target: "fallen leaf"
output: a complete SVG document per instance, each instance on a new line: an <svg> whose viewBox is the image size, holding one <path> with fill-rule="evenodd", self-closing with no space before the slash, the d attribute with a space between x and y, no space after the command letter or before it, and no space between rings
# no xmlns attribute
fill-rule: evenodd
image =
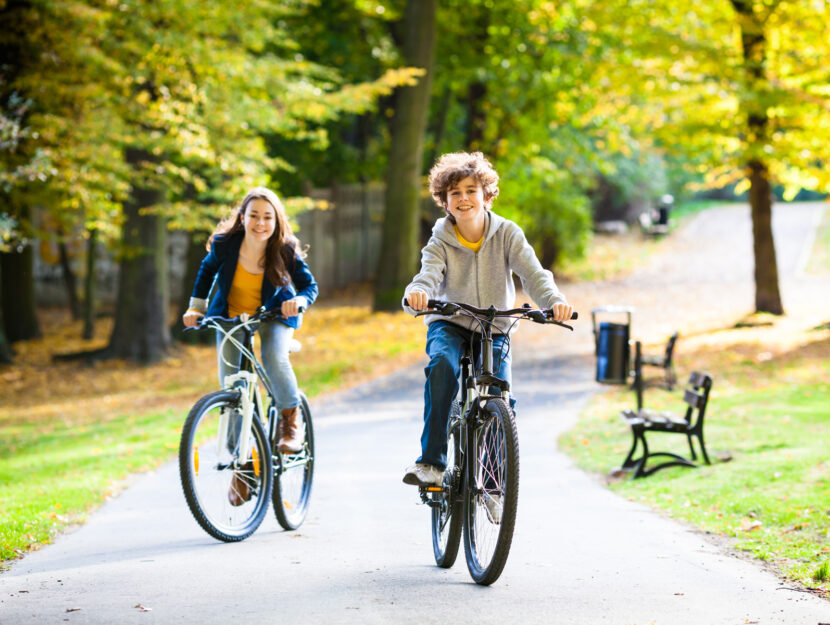
<svg viewBox="0 0 830 625"><path fill-rule="evenodd" d="M67 608L66 610L67 614L69 612L79 611L82 609L79 607L75 607L71 608Z"/></svg>
<svg viewBox="0 0 830 625"><path fill-rule="evenodd" d="M134 608L136 608L143 612L147 612L152 611L152 608L146 607L139 603L134 606Z"/></svg>

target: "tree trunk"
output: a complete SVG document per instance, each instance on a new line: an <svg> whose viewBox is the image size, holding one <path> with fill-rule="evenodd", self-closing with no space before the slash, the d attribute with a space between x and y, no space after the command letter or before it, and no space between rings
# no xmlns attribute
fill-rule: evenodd
<svg viewBox="0 0 830 625"><path fill-rule="evenodd" d="M184 272L177 310L181 315L187 310L193 287L201 263L207 253L205 243L209 235L203 232L189 232ZM184 332L184 327L179 314L172 322L171 329L174 339L189 344L211 344L216 340L212 331L190 332Z"/></svg>
<svg viewBox="0 0 830 625"><path fill-rule="evenodd" d="M6 337L2 322L3 318L2 311L0 311L0 364L13 364L13 356L11 347L6 338Z"/></svg>
<svg viewBox="0 0 830 625"><path fill-rule="evenodd" d="M65 241L62 239L59 243L59 248L60 264L67 293L68 303L73 321L81 318L81 310L76 287L76 277L71 267L69 256Z"/></svg>
<svg viewBox="0 0 830 625"><path fill-rule="evenodd" d="M400 88L396 94L395 114L391 124L391 140L385 192L385 210L374 303L374 310L394 310L399 308L403 287L410 281L416 270L418 259L418 225L424 136L427 122L433 69L436 32L436 0L408 0L402 25L402 53L404 64L425 69L426 73L415 86Z"/></svg>
<svg viewBox="0 0 830 625"><path fill-rule="evenodd" d="M484 103L487 92L486 84L482 82L473 82L469 87L467 97L466 146L470 151L480 151L484 149L483 146L486 124L486 115L484 111Z"/></svg>
<svg viewBox="0 0 830 625"><path fill-rule="evenodd" d="M784 312L780 295L777 264L771 221L772 213L772 194L768 168L760 158L769 142L769 119L765 103L765 94L772 90L766 72L766 38L763 19L755 11L762 11L750 0L732 0L741 30L741 38L744 67L745 92L742 104L747 116L747 147L749 156L747 160L748 173L750 180L750 200L753 228L755 271L755 312L768 312L779 316Z"/></svg>
<svg viewBox="0 0 830 625"><path fill-rule="evenodd" d="M160 361L166 354L171 343L167 322L168 303L167 272L166 227L164 219L156 214L142 214L142 209L161 202L164 194L161 189L136 187L129 202L124 204L125 221L123 231L115 321L107 352L108 356L128 359L145 365ZM135 166L142 161L152 160L152 156L146 152L134 149L127 149L127 162Z"/></svg>
<svg viewBox="0 0 830 625"><path fill-rule="evenodd" d="M465 132L465 145L469 151L485 151L484 141L487 119L484 107L487 94L487 85L481 80L472 82L468 85L466 107L467 114ZM488 58L485 50L489 36L488 31L490 23L490 11L483 10L478 13L478 16L471 19L470 45L475 54L480 58Z"/></svg>
<svg viewBox="0 0 830 625"><path fill-rule="evenodd" d="M452 90L448 85L444 90L440 98L437 111L437 117L435 118L432 130L432 146L427 156L426 163L434 163L440 155L441 146L446 130L446 124L452 98Z"/></svg>
<svg viewBox="0 0 830 625"><path fill-rule="evenodd" d="M34 280L33 275L34 252L32 246L27 244L21 251L13 251L0 253L0 274L2 278L0 282L0 306L4 312L4 327L7 340L12 343L23 340L41 337L41 332L35 310Z"/></svg>
<svg viewBox="0 0 830 625"><path fill-rule="evenodd" d="M764 164L754 160L750 165L750 201L753 229L753 239L755 263L755 312L766 312L778 315L784 314L779 288L777 262L772 227L772 190L768 177L768 170Z"/></svg>
<svg viewBox="0 0 830 625"><path fill-rule="evenodd" d="M84 290L83 327L82 338L89 340L94 337L94 329L96 294L97 241L97 229L93 228L88 231L86 266L86 274L84 282Z"/></svg>
<svg viewBox="0 0 830 625"><path fill-rule="evenodd" d="M555 237L551 235L545 235L541 237L540 246L541 254L540 261L543 267L547 269L553 269L559 256L560 250Z"/></svg>

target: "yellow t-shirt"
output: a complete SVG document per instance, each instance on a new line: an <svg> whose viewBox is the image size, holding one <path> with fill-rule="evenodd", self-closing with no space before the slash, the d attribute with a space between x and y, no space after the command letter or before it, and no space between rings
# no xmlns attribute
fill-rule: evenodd
<svg viewBox="0 0 830 625"><path fill-rule="evenodd" d="M243 313L253 314L261 304L261 291L264 274L253 274L245 270L240 262L238 262L228 296L228 313L231 318L235 317Z"/></svg>
<svg viewBox="0 0 830 625"><path fill-rule="evenodd" d="M481 247L483 243L484 235L476 242L470 242L463 238L463 237L459 231L457 225L454 224L455 233L460 243L465 247L472 250L473 252L477 253Z"/></svg>

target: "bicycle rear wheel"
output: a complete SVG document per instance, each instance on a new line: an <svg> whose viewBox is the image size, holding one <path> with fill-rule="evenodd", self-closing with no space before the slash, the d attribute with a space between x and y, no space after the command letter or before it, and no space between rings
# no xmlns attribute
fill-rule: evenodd
<svg viewBox="0 0 830 625"><path fill-rule="evenodd" d="M306 396L302 393L299 413L304 442L302 450L297 453L281 454L275 450L273 457L275 477L275 485L273 491L273 507L279 524L286 530L296 529L303 523L308 511L314 470L314 434L311 413Z"/></svg>
<svg viewBox="0 0 830 625"><path fill-rule="evenodd" d="M218 391L201 398L192 408L183 427L179 452L179 463L181 482L186 501L196 521L212 537L227 542L241 541L249 536L258 528L265 516L271 496L272 483L271 456L267 437L258 417L254 415L250 430L250 446L243 452L239 449L241 414L238 392ZM241 505L232 505L231 496Z"/></svg>
<svg viewBox="0 0 830 625"><path fill-rule="evenodd" d="M455 562L459 548L462 525L462 509L459 494L461 483L461 470L462 462L460 450L460 431L458 419L460 408L457 402L453 402L450 419L451 427L448 438L447 469L444 474L443 489L442 493L434 493L432 503L432 538L435 561L439 567L450 568Z"/></svg>
<svg viewBox="0 0 830 625"><path fill-rule="evenodd" d="M471 470L469 487L464 497L464 523L465 555L470 574L477 583L488 586L498 579L506 563L512 540L517 508L519 479L519 460L517 431L512 413L502 398L487 400L484 407L481 422L470 432L471 440L468 444L471 456L467 465Z"/></svg>

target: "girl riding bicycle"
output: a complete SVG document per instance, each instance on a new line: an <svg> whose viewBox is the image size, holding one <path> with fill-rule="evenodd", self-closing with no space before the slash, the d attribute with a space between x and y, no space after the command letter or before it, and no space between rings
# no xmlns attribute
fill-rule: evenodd
<svg viewBox="0 0 830 625"><path fill-rule="evenodd" d="M280 310L283 318L259 325L262 361L275 390L277 407L281 412L278 450L283 453L298 452L302 446L302 434L299 430L298 413L301 400L295 375L289 359L289 348L294 330L300 327L302 318L299 311L311 305L319 294L317 284L304 259L305 255L292 231L283 205L275 193L262 186L251 190L231 217L219 224L207 242L208 254L201 263L188 309L183 316L184 326L195 326L201 316L246 317L262 306L267 310ZM226 376L237 371L240 357L239 349L227 340L220 352L222 336L217 335L217 343L220 385ZM234 479L229 492L229 500L237 507L251 496L244 480ZM208 296L215 282L215 292L208 306Z"/></svg>
<svg viewBox="0 0 830 625"><path fill-rule="evenodd" d="M552 273L543 268L518 225L491 212L492 201L497 197L499 176L481 152L444 154L430 171L429 188L437 204L446 210L447 216L436 221L429 243L422 249L421 269L404 291L403 309L411 314L425 310L429 299L439 299L465 303L479 307L511 308L515 298L512 272L520 277L523 287L538 305L553 309L553 319L560 322L570 319L573 310L555 284ZM404 483L421 486L440 485L446 465L448 424L451 405L458 392L459 359L463 349L475 335L477 327L466 317L453 317L451 321L439 315L427 315L424 320L428 326L426 350L430 360L426 370L424 425L421 438L421 457L405 471ZM495 320L501 332L493 335L493 352L501 355L511 320ZM510 383L511 377L509 354L505 354L495 375Z"/></svg>

